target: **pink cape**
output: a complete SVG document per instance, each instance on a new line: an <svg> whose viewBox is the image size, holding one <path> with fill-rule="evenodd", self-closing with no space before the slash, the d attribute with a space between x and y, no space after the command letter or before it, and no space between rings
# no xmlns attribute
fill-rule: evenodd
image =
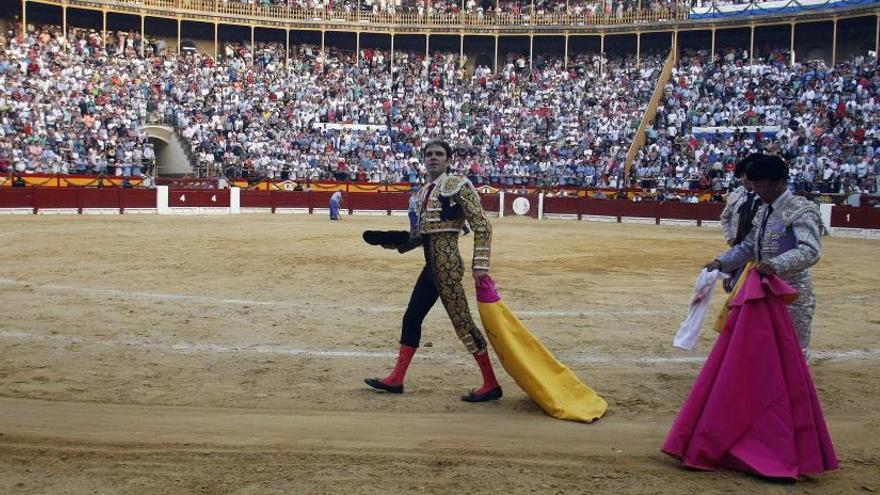
<svg viewBox="0 0 880 495"><path fill-rule="evenodd" d="M838 464L813 382L801 350L784 300L790 300L797 292L777 276L764 277L752 270L731 305L731 313L662 447L663 451L681 460L686 466L706 470L729 468L775 478L792 478L837 469Z"/></svg>

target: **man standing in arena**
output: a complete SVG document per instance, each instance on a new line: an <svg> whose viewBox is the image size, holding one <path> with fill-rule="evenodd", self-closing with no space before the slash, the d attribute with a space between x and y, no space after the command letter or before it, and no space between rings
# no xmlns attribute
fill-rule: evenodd
<svg viewBox="0 0 880 495"><path fill-rule="evenodd" d="M420 194L419 193L420 189L418 185L412 185L411 194L408 203L408 216L410 223L410 230L413 231L418 227L418 212L420 204L419 201Z"/></svg>
<svg viewBox="0 0 880 495"><path fill-rule="evenodd" d="M330 220L339 220L339 211L341 204L342 199L342 195L341 191L335 191L331 196L329 204L330 216Z"/></svg>
<svg viewBox="0 0 880 495"><path fill-rule="evenodd" d="M748 165L767 155L752 153L736 164L734 175L740 181L740 185L728 194L726 205L720 216L720 221L725 240L730 247L734 247L742 241L751 230L754 217L761 202L753 190L752 184L747 177ZM731 277L724 280L724 288L727 292L731 292L739 277L740 271L736 271Z"/></svg>
<svg viewBox="0 0 880 495"><path fill-rule="evenodd" d="M815 297L809 268L817 262L821 255L821 238L823 227L818 206L806 198L793 195L787 187L788 165L781 159L774 156L762 156L748 166L747 179L752 182L754 191L764 204L757 211L753 227L741 242L711 262L703 266L707 269L730 272L738 269L753 259L756 264L755 270L763 275L777 274L799 292L798 299L788 307L805 358L809 357L811 332L810 328L815 308Z"/></svg>
<svg viewBox="0 0 880 495"><path fill-rule="evenodd" d="M474 232L473 278L478 281L488 275L492 228L482 208L478 194L468 179L447 173L452 150L447 142L436 140L426 144L422 150L430 182L423 187L418 198L418 224L412 231L409 248L422 244L426 263L413 289L409 303L403 318L399 354L394 370L385 378L369 378L364 381L371 387L393 393L402 393L404 377L409 364L419 345L423 320L438 299L442 301L458 337L473 356L481 371L483 385L460 398L467 402L482 402L502 398L502 391L493 371L485 338L472 319L462 283L465 268L458 246L459 235L466 220Z"/></svg>

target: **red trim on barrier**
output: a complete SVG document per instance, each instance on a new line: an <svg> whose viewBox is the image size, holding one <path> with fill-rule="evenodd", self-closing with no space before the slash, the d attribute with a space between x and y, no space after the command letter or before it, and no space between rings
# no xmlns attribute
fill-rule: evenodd
<svg viewBox="0 0 880 495"><path fill-rule="evenodd" d="M44 188L35 187L33 188L11 188L0 190L0 209L7 208L31 208L35 213L43 209L76 209L78 213L82 213L84 209L119 209L120 213L126 208L142 208L155 209L157 192L152 189L94 188L58 188L54 187Z"/></svg>
<svg viewBox="0 0 880 495"><path fill-rule="evenodd" d="M873 229L880 229L880 208L870 207L868 215L868 228Z"/></svg>

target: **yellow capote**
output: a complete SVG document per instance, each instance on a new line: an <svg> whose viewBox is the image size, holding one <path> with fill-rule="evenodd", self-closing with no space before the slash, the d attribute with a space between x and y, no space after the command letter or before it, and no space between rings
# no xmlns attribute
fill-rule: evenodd
<svg viewBox="0 0 880 495"><path fill-rule="evenodd" d="M754 261L749 261L744 267L733 289L725 301L716 319L714 327L715 331L719 333L722 332L727 322L729 311L729 305L734 299L743 284L749 273L754 267Z"/></svg>
<svg viewBox="0 0 880 495"><path fill-rule="evenodd" d="M589 423L604 415L608 404L593 389L581 382L569 368L557 360L550 351L541 344L510 310L502 300L494 302L479 302L478 306L481 319L490 342L506 371L527 394L533 400L548 414L556 418Z"/></svg>
<svg viewBox="0 0 880 495"><path fill-rule="evenodd" d="M730 312L729 306L741 288L750 271L754 269L755 265L754 261L749 261L743 268L742 272L733 289L724 303L715 322L714 328L716 332L721 333L725 328ZM786 304L792 304L800 296L796 293L792 294L786 294L781 297Z"/></svg>

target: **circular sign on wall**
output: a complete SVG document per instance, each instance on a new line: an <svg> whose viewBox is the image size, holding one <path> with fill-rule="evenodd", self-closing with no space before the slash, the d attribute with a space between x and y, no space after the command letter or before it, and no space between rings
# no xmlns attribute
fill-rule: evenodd
<svg viewBox="0 0 880 495"><path fill-rule="evenodd" d="M524 197L518 197L513 202L513 211L518 215L524 215L528 213L530 208L530 203L528 199Z"/></svg>

